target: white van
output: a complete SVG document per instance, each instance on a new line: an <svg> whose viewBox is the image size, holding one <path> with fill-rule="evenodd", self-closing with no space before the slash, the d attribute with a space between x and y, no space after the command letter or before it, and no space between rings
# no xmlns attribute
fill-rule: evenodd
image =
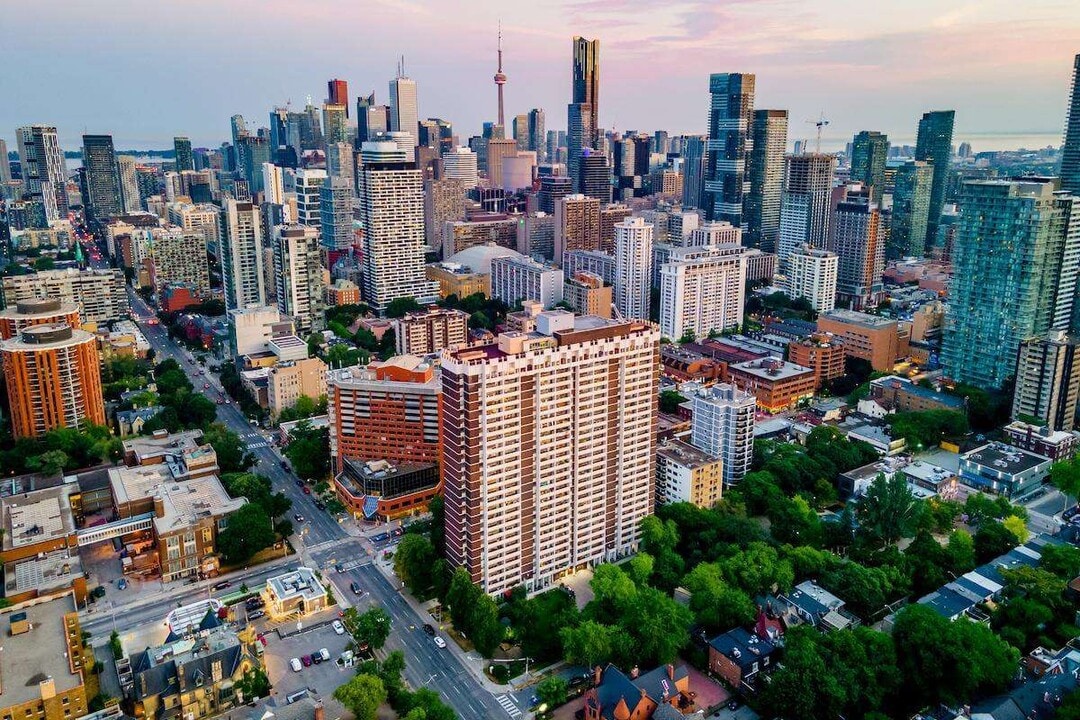
<svg viewBox="0 0 1080 720"><path fill-rule="evenodd" d="M303 667L299 659L294 657L289 662L291 669L295 672L300 672Z"/></svg>

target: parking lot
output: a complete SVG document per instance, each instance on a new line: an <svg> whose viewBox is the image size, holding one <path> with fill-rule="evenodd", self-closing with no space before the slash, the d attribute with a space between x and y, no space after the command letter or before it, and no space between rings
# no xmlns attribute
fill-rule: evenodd
<svg viewBox="0 0 1080 720"><path fill-rule="evenodd" d="M284 703L288 695L306 688L314 697L322 699L327 708L327 717L339 717L344 709L331 697L334 690L350 678L354 670L342 666L338 660L350 639L348 634L337 635L331 625L327 623L280 639L276 633L268 633L264 657L266 669L273 688L272 693L279 704ZM292 658L300 659L317 652L323 648L327 649L331 661L305 666L298 672L292 670L289 663Z"/></svg>

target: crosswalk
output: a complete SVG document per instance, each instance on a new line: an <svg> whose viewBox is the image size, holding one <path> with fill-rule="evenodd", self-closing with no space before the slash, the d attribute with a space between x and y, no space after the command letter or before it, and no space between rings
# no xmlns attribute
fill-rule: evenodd
<svg viewBox="0 0 1080 720"><path fill-rule="evenodd" d="M262 448L269 447L268 443L264 441L260 442L256 442L247 444L247 449L253 450Z"/></svg>
<svg viewBox="0 0 1080 720"><path fill-rule="evenodd" d="M521 716L522 712L506 694L495 696L495 699L511 718L515 718Z"/></svg>

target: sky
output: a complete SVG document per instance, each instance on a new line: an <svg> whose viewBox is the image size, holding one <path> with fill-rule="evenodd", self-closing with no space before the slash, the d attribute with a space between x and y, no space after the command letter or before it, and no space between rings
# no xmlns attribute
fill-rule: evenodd
<svg viewBox="0 0 1080 720"><path fill-rule="evenodd" d="M216 146L229 137L229 116L240 112L251 125L266 125L269 109L288 100L295 107L324 100L328 78L347 79L351 98L374 91L379 102L388 102L387 84L404 54L406 73L417 82L421 117L449 118L463 142L497 114L494 85L497 27L502 22L507 120L536 106L545 109L548 129L565 129L570 89L572 35L600 38L600 122L607 129L704 133L707 113L709 72L756 73L756 107L790 110L789 140L814 137L814 122L822 112L829 121L822 147L841 146L859 129L886 131L894 143L912 143L919 115L929 109L956 109L956 141L970 140L977 151L1012 142L1004 134L1061 140L1074 54L1080 53L1080 3L1075 0L906 0L900 3L841 0L533 0L527 3L480 0L114 0L0 2L0 136L14 150L14 128L30 123L56 124L63 147L77 150L82 133L113 133L117 149L165 148L174 135L189 135L196 146Z"/></svg>

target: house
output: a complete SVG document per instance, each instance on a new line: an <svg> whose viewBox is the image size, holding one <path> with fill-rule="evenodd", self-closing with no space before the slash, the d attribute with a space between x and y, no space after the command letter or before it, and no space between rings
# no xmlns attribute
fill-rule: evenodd
<svg viewBox="0 0 1080 720"><path fill-rule="evenodd" d="M742 628L738 627L710 640L708 650L710 671L726 680L731 687L754 691L759 673L769 670L773 664L777 648L772 642Z"/></svg>
<svg viewBox="0 0 1080 720"><path fill-rule="evenodd" d="M644 674L639 674L636 668L627 675L610 663L606 668L595 670L595 686L585 692L584 720L663 720L671 715L671 710L677 710L679 718L694 710L694 704L689 685L689 674L685 666L666 665L654 669Z"/></svg>
<svg viewBox="0 0 1080 720"><path fill-rule="evenodd" d="M120 437L126 437L130 435L140 435L146 422L161 412L165 408L162 406L151 406L149 407L123 411L119 411L115 414Z"/></svg>
<svg viewBox="0 0 1080 720"><path fill-rule="evenodd" d="M265 588L262 594L271 617L278 618L296 614L302 616L321 611L328 606L327 592L313 570L306 567L300 567L293 571L267 579Z"/></svg>
<svg viewBox="0 0 1080 720"><path fill-rule="evenodd" d="M829 631L856 627L859 623L859 619L844 609L845 602L812 581L804 581L795 587L789 594L780 594L779 599L795 612L800 619L823 631Z"/></svg>
<svg viewBox="0 0 1080 720"><path fill-rule="evenodd" d="M1078 683L1075 673L1059 673L1045 676L1038 679L1028 679L1021 685L1005 694L989 698L972 705L970 715L971 720L1049 720L1054 717L1064 697L1077 689Z"/></svg>

